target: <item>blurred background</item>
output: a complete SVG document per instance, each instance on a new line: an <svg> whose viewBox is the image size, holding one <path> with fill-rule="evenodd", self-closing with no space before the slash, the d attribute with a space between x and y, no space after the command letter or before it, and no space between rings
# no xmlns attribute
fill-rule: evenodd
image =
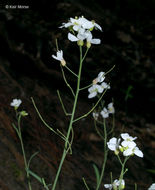
<svg viewBox="0 0 155 190"><path fill-rule="evenodd" d="M1 1L0 6L0 189L4 190L17 189L15 190L27 189L26 179L24 175L23 162L20 146L17 136L12 127L12 122L16 123L15 113L9 103L15 98L20 98L23 102L21 108L27 111L29 114L22 122L22 127L23 137L28 159L34 152L39 151L39 153L32 162L31 168L47 180L47 182L52 183L58 166L63 148L63 142L46 128L40 120L32 104L31 97L33 97L39 110L43 117L49 124L55 128L65 132L69 121L65 116L55 90L59 89L68 110L71 110L73 101L70 93L63 80L59 63L50 56L56 53L56 38L58 41L59 49L63 49L65 59L69 68L77 72L79 63L79 52L76 43L71 43L67 38L68 30L59 28L63 22L67 22L70 17L83 16L90 20L94 20L103 28L103 32L94 31L94 36L102 40L102 44L92 46L84 63L82 74L82 86L88 85L98 74L101 71L106 72L115 65L115 68L106 76L106 82L110 82L111 88L103 98L107 104L113 100L116 111L115 118L115 136L117 136L122 132L127 132L134 136L137 136L139 145L144 154L144 159L134 157L128 161L127 166L129 170L125 176L126 188L130 190L134 188L134 183L137 183L138 189L142 190L146 189L153 183L155 170L154 158L155 140L155 119L154 115L155 99L154 93L155 89L155 68L154 64L155 58L154 52L155 48L155 17L154 13L155 1L151 0L146 1L142 0L88 0L66 0L62 1L58 0L42 0L38 2L19 1ZM57 188L63 190L68 190L85 189L81 177L85 177L92 190L95 188L95 175L92 165L95 163L100 170L103 159L103 143L96 133L92 116L91 115L87 118L75 123L75 137L73 145L73 154L68 156L62 171L60 181ZM81 92L79 99L76 116L86 113L92 106L96 99L88 99L88 90ZM115 157L110 153L105 175L104 182L110 183L110 172L113 172L114 179L118 177L120 170L120 165ZM66 76L70 84L75 88L76 86L76 80L66 70ZM33 188L39 189L43 189L34 178L32 180ZM13 8L12 5L23 5L28 8ZM111 128L111 117L107 121L107 126ZM8 9L5 5L9 5Z"/></svg>

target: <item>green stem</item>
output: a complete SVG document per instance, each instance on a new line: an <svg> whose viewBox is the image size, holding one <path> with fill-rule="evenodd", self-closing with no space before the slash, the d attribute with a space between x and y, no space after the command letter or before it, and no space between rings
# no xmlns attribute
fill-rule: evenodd
<svg viewBox="0 0 155 190"><path fill-rule="evenodd" d="M119 190L123 189L122 188L121 185L121 183L123 179L123 177L125 173L124 168L125 170L125 165L127 161L129 158L130 157L126 157L123 163L121 162L123 161L120 162L122 166L121 172L119 180L120 184L119 186ZM120 157L118 155L118 157L120 161Z"/></svg>
<svg viewBox="0 0 155 190"><path fill-rule="evenodd" d="M107 149L107 136L106 123L104 118L104 159L101 172L99 181L97 185L96 190L98 190L99 189L104 176L105 167L107 159L108 152Z"/></svg>
<svg viewBox="0 0 155 190"><path fill-rule="evenodd" d="M29 190L33 190L32 189L30 181L30 176L28 172L28 166L27 162L26 157L24 146L21 133L21 128L20 124L22 115L20 114L19 113L18 122L18 133L17 133L20 140L21 147L24 160L25 167L28 181L28 184Z"/></svg>
<svg viewBox="0 0 155 190"><path fill-rule="evenodd" d="M52 188L52 190L55 190L57 183L62 167L63 164L66 156L69 150L67 147L68 147L68 143L71 131L72 131L72 128L74 117L77 104L78 97L80 89L81 72L82 70L82 64L84 60L89 49L87 47L87 49L84 56L82 58L82 48L80 45L80 62L78 75L77 84L76 92L75 96L74 103L72 111L72 113L69 125L67 134L64 148L61 160L58 168L54 182Z"/></svg>

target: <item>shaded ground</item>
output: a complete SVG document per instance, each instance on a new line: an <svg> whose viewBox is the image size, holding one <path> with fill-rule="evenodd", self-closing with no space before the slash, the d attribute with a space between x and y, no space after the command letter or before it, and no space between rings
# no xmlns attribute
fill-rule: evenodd
<svg viewBox="0 0 155 190"><path fill-rule="evenodd" d="M127 190L134 189L134 183L138 183L138 190L146 190L154 180L154 174L149 172L148 169L154 169L155 129L154 111L155 101L153 92L155 87L154 74L155 74L154 57L155 42L153 31L155 24L153 12L154 1L112 1L108 4L101 1L71 1L52 1L52 3L45 1L32 5L26 10L21 10L5 9L3 4L0 5L0 94L0 189L4 190L21 189L27 189L26 179L24 175L23 162L20 147L17 136L11 126L11 122L15 122L15 115L12 109L9 105L13 98L21 98L23 102L22 108L28 111L29 115L22 123L23 136L27 154L28 157L38 150L39 152L38 156L32 161L32 169L43 176L48 182L53 181L62 151L63 145L62 141L46 129L38 117L33 106L30 98L34 97L37 105L44 118L49 124L62 131L66 131L68 121L65 117L58 99L56 90L60 88L67 110L71 109L72 103L69 92L63 81L59 64L52 59L50 55L55 53L55 39L58 38L59 46L65 53L65 58L69 67L76 71L78 67L78 54L76 44L71 44L67 39L67 31L58 29L62 22L66 21L70 17L79 16L83 15L87 18L96 20L103 28L103 33L96 32L96 36L99 36L102 40L102 44L98 46L94 46L89 53L84 65L82 82L83 86L88 84L101 70L107 71L115 64L115 68L107 77L107 81L111 82L111 89L103 99L108 102L114 97L116 112L115 135L119 135L122 132L128 132L132 135L138 137L139 146L145 154L143 159L136 157L128 161L127 166L129 170L125 177ZM100 169L103 159L103 143L97 135L95 131L92 117L90 117L75 124L75 139L73 145L73 154L68 156L63 168L60 183L57 188L63 190L85 189L81 178L84 176L92 189L95 187L95 177L92 165L94 162ZM117 178L120 171L120 165L110 153L106 170L105 182L109 183L110 172L113 171L113 176ZM94 101L87 98L87 90L81 94L77 111L77 116L88 111ZM65 73L71 85L76 86L75 81L71 78L69 73ZM128 87L132 87L131 93L132 97L125 100ZM43 188L33 179L33 188L38 190ZM108 127L110 128L112 122L108 119Z"/></svg>

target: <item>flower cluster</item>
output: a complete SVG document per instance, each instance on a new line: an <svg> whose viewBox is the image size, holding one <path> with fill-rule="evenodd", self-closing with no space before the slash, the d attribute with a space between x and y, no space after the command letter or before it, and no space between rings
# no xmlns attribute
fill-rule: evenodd
<svg viewBox="0 0 155 190"><path fill-rule="evenodd" d="M125 182L122 178L122 180L116 180L118 179L114 180L115 181L111 184L105 184L104 186L105 188L110 190L115 189L113 190L118 190L118 189L120 185L120 189L123 190L125 187Z"/></svg>
<svg viewBox="0 0 155 190"><path fill-rule="evenodd" d="M86 45L89 49L92 43L93 44L100 44L102 40L93 38L92 32L91 32L94 28L99 30L102 31L102 30L101 26L96 23L94 22L96 21L90 21L85 18L82 16L80 17L70 18L68 22L67 23L63 23L60 27L61 28L66 27L64 28L69 28L70 32L68 34L68 39L73 42L77 42L79 44L77 45L83 46L84 42L85 39L86 41ZM71 32L73 33L70 33Z"/></svg>
<svg viewBox="0 0 155 190"><path fill-rule="evenodd" d="M115 110L112 102L108 104L107 109L105 106L100 113L103 118L108 118L109 116L109 114L111 114L115 113ZM99 116L99 113L97 112L93 112L93 116L95 120L97 120Z"/></svg>
<svg viewBox="0 0 155 190"><path fill-rule="evenodd" d="M105 89L110 89L110 86L105 82L103 82L105 78L104 74L105 74L104 72L100 72L98 75L98 77L93 80L93 85L88 89L89 93L88 98L92 98L96 96L98 93L102 93Z"/></svg>
<svg viewBox="0 0 155 190"><path fill-rule="evenodd" d="M122 133L121 136L122 138L123 139L119 138L118 139L114 137L109 140L109 142L107 142L108 148L113 151L114 151L117 156L121 150L121 152L122 152L124 156L130 156L135 154L136 155L139 157L143 157L143 154L141 150L139 149L134 141L134 140L138 138L137 137L133 137L131 136L127 133ZM122 142L120 141L122 140Z"/></svg>

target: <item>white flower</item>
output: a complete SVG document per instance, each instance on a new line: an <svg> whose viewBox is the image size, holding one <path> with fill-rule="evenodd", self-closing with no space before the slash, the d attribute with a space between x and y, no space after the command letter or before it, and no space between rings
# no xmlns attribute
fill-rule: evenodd
<svg viewBox="0 0 155 190"><path fill-rule="evenodd" d="M103 89L110 89L110 87L106 82L102 82L101 85Z"/></svg>
<svg viewBox="0 0 155 190"><path fill-rule="evenodd" d="M114 180L113 185L114 190L115 189L120 186L120 188L121 190L125 188L125 182L122 178L122 180L116 180L118 179Z"/></svg>
<svg viewBox="0 0 155 190"><path fill-rule="evenodd" d="M113 103L109 103L108 106L108 112L111 113L115 113L115 109L114 108Z"/></svg>
<svg viewBox="0 0 155 190"><path fill-rule="evenodd" d="M103 92L103 88L99 85L95 84L96 85L92 85L88 90L90 94L89 93L88 98L92 98L96 96L98 92L99 93L102 93Z"/></svg>
<svg viewBox="0 0 155 190"><path fill-rule="evenodd" d="M103 186L107 189L112 190L112 186L113 188L112 184L106 184Z"/></svg>
<svg viewBox="0 0 155 190"><path fill-rule="evenodd" d="M20 99L13 99L13 100L10 104L10 106L12 106L16 109L19 107L22 102Z"/></svg>
<svg viewBox="0 0 155 190"><path fill-rule="evenodd" d="M108 110L106 108L102 108L104 109L99 113L101 114L103 118L108 118L109 116Z"/></svg>
<svg viewBox="0 0 155 190"><path fill-rule="evenodd" d="M105 78L104 74L106 73L104 72L100 72L97 77L97 79L96 77L93 81L93 84L97 84L99 81L99 83L103 82Z"/></svg>
<svg viewBox="0 0 155 190"><path fill-rule="evenodd" d="M140 149L136 146L132 148L127 148L124 152L123 150L123 155L126 156L135 155L133 154L137 155L137 156L142 158L143 156L143 154L141 150L138 150Z"/></svg>
<svg viewBox="0 0 155 190"><path fill-rule="evenodd" d="M119 153L118 149L119 149L120 138L118 139L114 137L110 139L108 143L107 141L107 145L109 149L115 152L115 154L118 154Z"/></svg>
<svg viewBox="0 0 155 190"><path fill-rule="evenodd" d="M124 140L128 141L132 141L136 139L137 139L137 137L133 137L131 136L127 133L122 133L121 136Z"/></svg>
<svg viewBox="0 0 155 190"><path fill-rule="evenodd" d="M63 51L61 49L60 51L58 50L55 57L55 55L52 55L53 58L61 62L61 63L64 67L66 64L66 63L63 57Z"/></svg>
<svg viewBox="0 0 155 190"><path fill-rule="evenodd" d="M110 190L113 190L111 189L117 190L120 185L120 188L121 190L125 188L125 182L122 178L122 180L116 180L118 179L114 180L115 181L111 184L105 184L104 187Z"/></svg>
<svg viewBox="0 0 155 190"><path fill-rule="evenodd" d="M155 183L154 183L147 189L150 190L155 190Z"/></svg>
<svg viewBox="0 0 155 190"><path fill-rule="evenodd" d="M95 21L90 21L85 18L83 16L78 18L77 16L74 20L74 18L70 18L68 22L67 23L63 23L62 26L58 27L61 28L66 27L64 28L72 27L74 31L81 31L81 29L90 30L94 29L92 28L98 29L102 31L102 30L101 26L94 22Z"/></svg>
<svg viewBox="0 0 155 190"><path fill-rule="evenodd" d="M99 39L93 39L92 35L90 31L85 31L87 32L83 31L82 31L78 33L77 36L74 35L70 33L68 33L68 39L73 42L83 41L82 42L85 40L87 41L87 46L90 46L92 44L100 44L101 42L101 40Z"/></svg>
<svg viewBox="0 0 155 190"><path fill-rule="evenodd" d="M136 147L136 143L133 141L124 140L124 142L123 140L121 144L124 148L125 147L132 149L135 147Z"/></svg>
<svg viewBox="0 0 155 190"><path fill-rule="evenodd" d="M94 119L97 120L99 116L99 113L95 112L92 113Z"/></svg>

